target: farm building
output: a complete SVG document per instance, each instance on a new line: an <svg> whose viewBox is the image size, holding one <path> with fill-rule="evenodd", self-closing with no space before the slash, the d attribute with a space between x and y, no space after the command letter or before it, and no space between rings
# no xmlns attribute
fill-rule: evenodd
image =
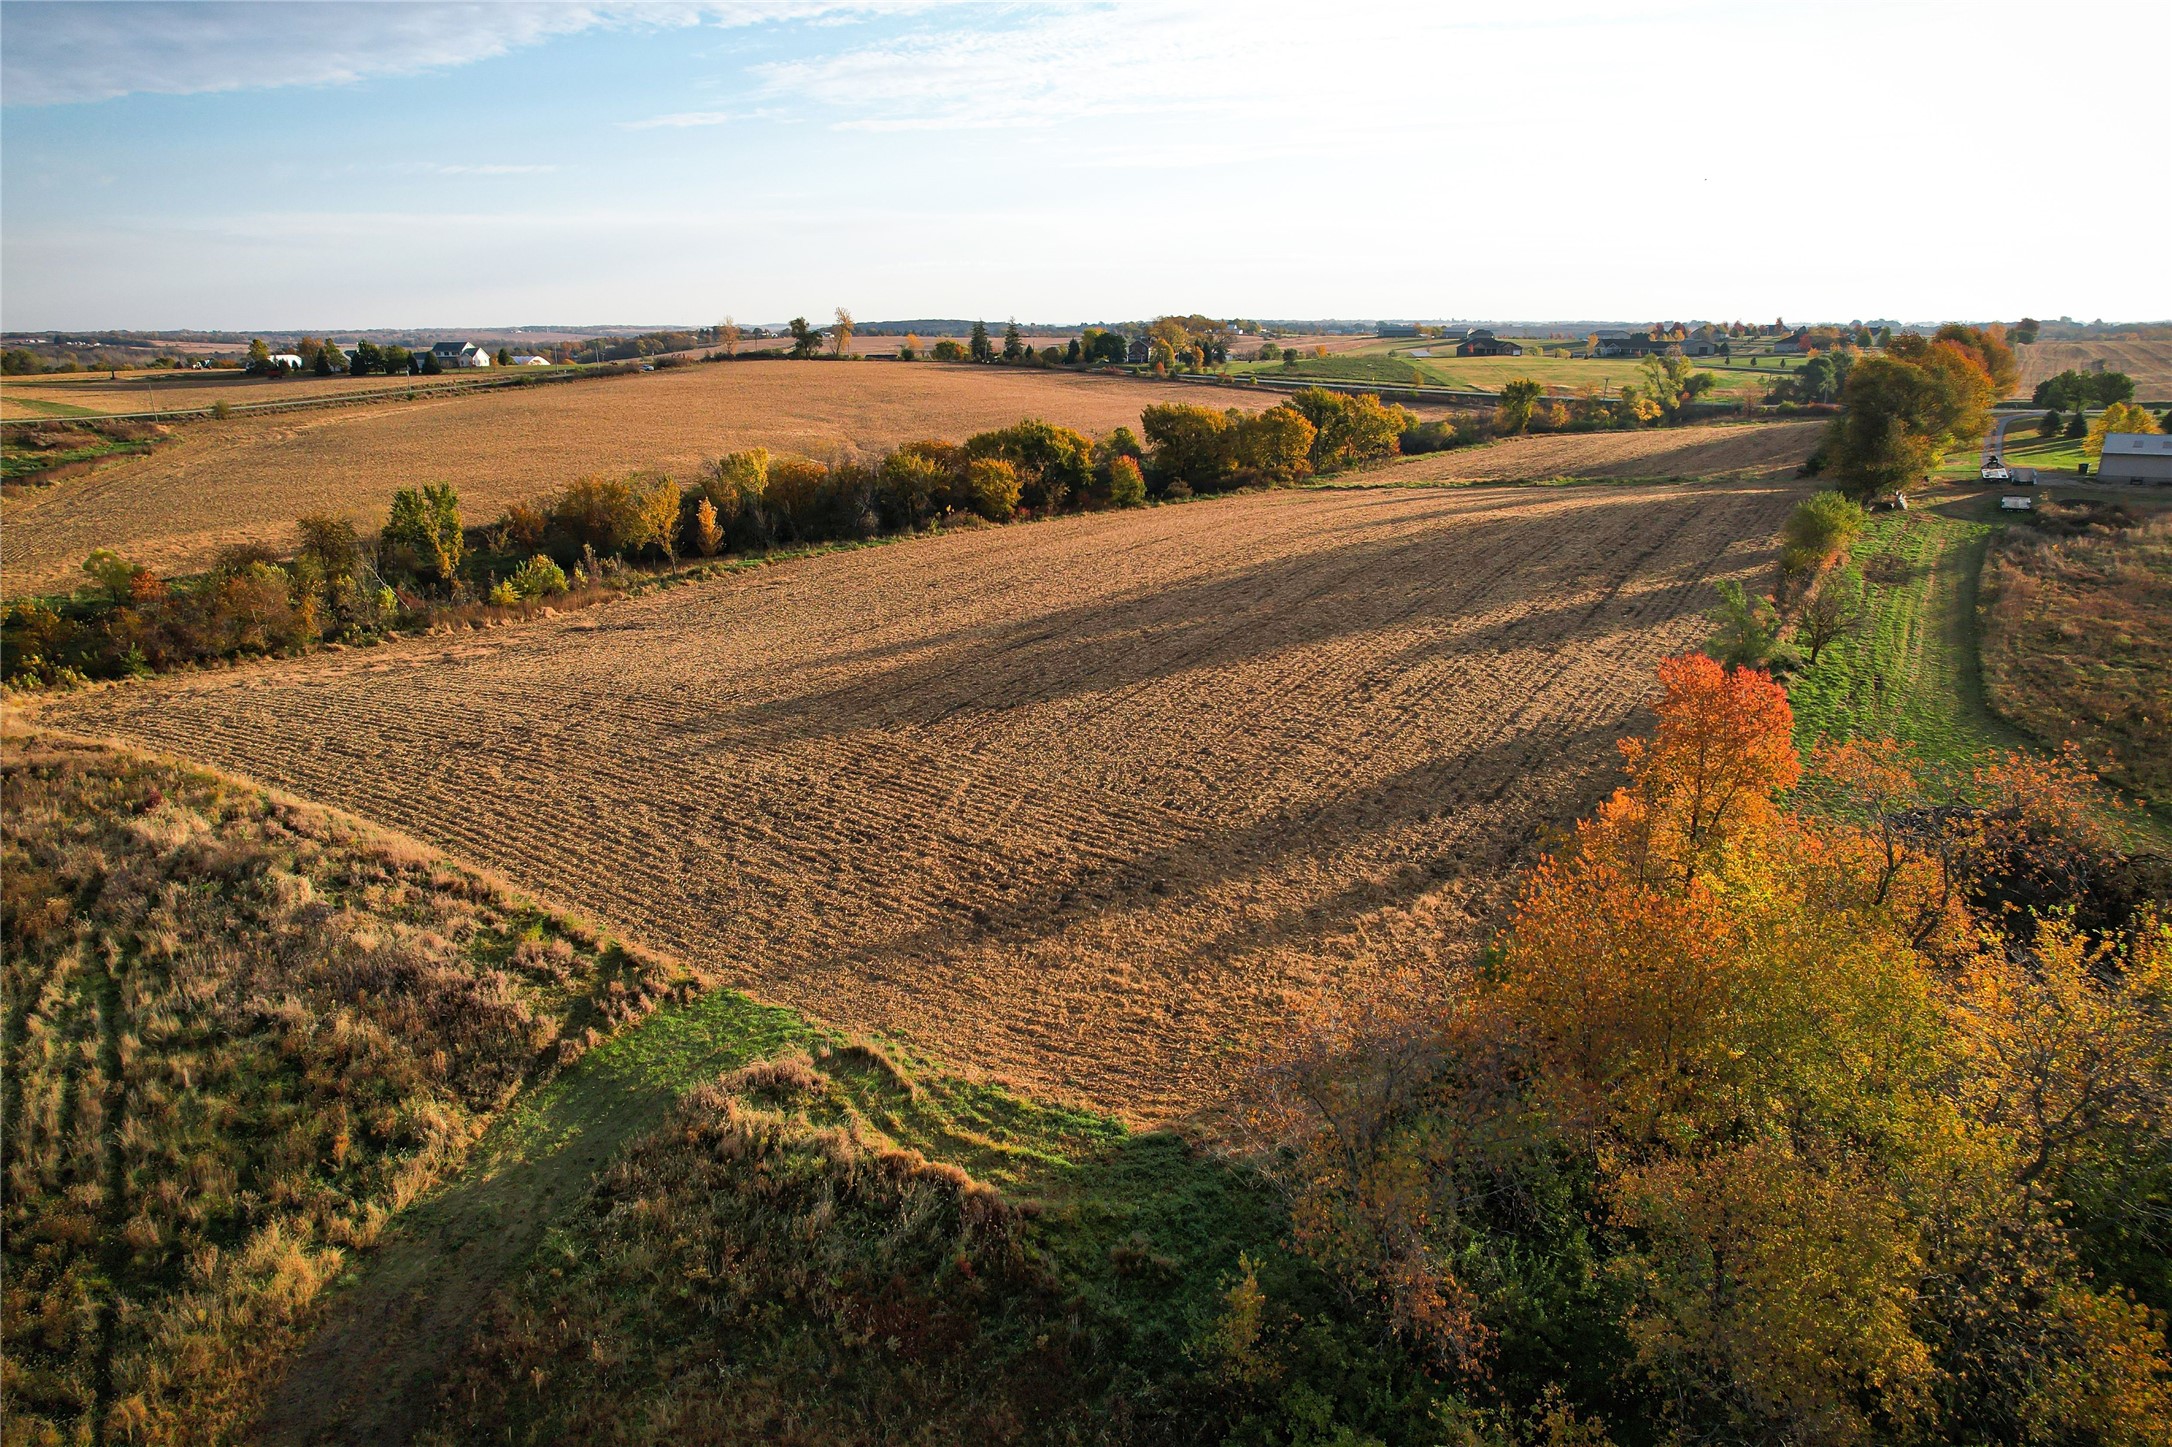
<svg viewBox="0 0 2172 1447"><path fill-rule="evenodd" d="M491 352L472 342L438 342L431 347L430 354L442 367L489 367L492 363Z"/></svg>
<svg viewBox="0 0 2172 1447"><path fill-rule="evenodd" d="M1377 325L1377 334L1383 338L1416 338L1422 335L1420 327L1415 324L1393 323L1382 322Z"/></svg>
<svg viewBox="0 0 2172 1447"><path fill-rule="evenodd" d="M1521 356L1524 350L1520 345L1497 338L1489 329L1479 328L1471 331L1466 339L1456 347L1457 356Z"/></svg>
<svg viewBox="0 0 2172 1447"><path fill-rule="evenodd" d="M290 370L301 370L304 365L302 357L296 353L283 352L271 354L269 361L274 366Z"/></svg>
<svg viewBox="0 0 2172 1447"><path fill-rule="evenodd" d="M547 356L532 354L514 354L511 359L513 365L520 366L548 366L552 363Z"/></svg>
<svg viewBox="0 0 2172 1447"><path fill-rule="evenodd" d="M1602 357L1635 357L1664 352L1680 344L1665 337L1655 337L1647 333L1607 333L1601 332L1595 355Z"/></svg>
<svg viewBox="0 0 2172 1447"><path fill-rule="evenodd" d="M2172 483L2172 436L2135 433L2112 433L2105 437L2102 455L2097 470L2099 479L2108 482L2152 483Z"/></svg>

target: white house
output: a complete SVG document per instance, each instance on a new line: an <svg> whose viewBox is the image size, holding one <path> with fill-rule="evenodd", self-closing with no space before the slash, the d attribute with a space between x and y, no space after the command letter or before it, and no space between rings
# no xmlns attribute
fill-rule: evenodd
<svg viewBox="0 0 2172 1447"><path fill-rule="evenodd" d="M430 350L430 355L443 367L489 367L492 363L492 355L488 350L472 342L437 342Z"/></svg>
<svg viewBox="0 0 2172 1447"><path fill-rule="evenodd" d="M2102 456L2097 468L2098 479L2107 482L2172 483L2172 435L2128 433L2112 433L2105 436Z"/></svg>
<svg viewBox="0 0 2172 1447"><path fill-rule="evenodd" d="M514 354L511 358L512 364L518 366L548 366L552 363L547 356L530 354Z"/></svg>

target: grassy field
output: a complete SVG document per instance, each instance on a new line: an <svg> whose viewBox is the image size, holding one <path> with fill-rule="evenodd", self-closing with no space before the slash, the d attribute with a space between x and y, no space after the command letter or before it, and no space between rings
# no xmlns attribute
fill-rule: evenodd
<svg viewBox="0 0 2172 1447"><path fill-rule="evenodd" d="M507 370L492 369L427 377L405 375L353 377L343 373L324 379L308 373L278 378L252 376L238 371L144 370L109 377L104 371L11 378L0 384L0 419L45 415L93 415L203 409L222 402L237 407L265 403L403 392L505 377ZM521 369L522 374L541 373L546 369Z"/></svg>
<svg viewBox="0 0 2172 1447"><path fill-rule="evenodd" d="M1614 391L1640 376L1638 360L1536 355L1537 349L1564 350L1582 345L1581 339L1545 339L1530 341L1524 357L1459 358L1454 355L1455 343L1442 340L1352 339L1325 358L1305 357L1296 364L1232 360L1229 371L1241 375L1375 382L1382 385L1425 384L1497 392L1509 379L1535 377L1553 392L1572 395L1587 387ZM1787 372L1800 367L1804 358L1766 354L1753 369L1740 356L1731 363L1719 358L1694 358L1695 365L1715 376L1715 398L1762 391Z"/></svg>
<svg viewBox="0 0 2172 1447"><path fill-rule="evenodd" d="M488 635L435 638L56 699L46 706L72 726L186 750L404 828L607 920L765 997L1144 1122L1182 1115L1217 1097L1230 1060L1311 993L1359 988L1385 956L1453 963L1474 947L1504 874L1540 823L1574 812L1605 780L1658 657L1700 638L1712 579L1764 568L1792 486L1739 481L1700 487L1280 492L965 533L781 565Z"/></svg>
<svg viewBox="0 0 2172 1447"><path fill-rule="evenodd" d="M2046 501L2031 524L2010 526L1996 542L1986 566L1982 614L1984 661L1991 707L2042 739L2072 739L2100 772L2172 819L2172 590L2172 510L2117 504Z"/></svg>
<svg viewBox="0 0 2172 1447"><path fill-rule="evenodd" d="M1965 767L1986 750L2010 748L2022 742L2021 735L1995 718L1986 705L1978 655L1976 597L1981 564L1994 525L1920 505L1907 513L1877 513L1850 557L1873 591L1863 631L1830 647L1815 665L1790 676L1788 686L1799 738L1806 748L1823 738L1890 737L1912 744L1925 758L1950 767Z"/></svg>
<svg viewBox="0 0 2172 1447"><path fill-rule="evenodd" d="M758 446L822 457L927 437L953 438L1034 416L1096 434L1138 423L1141 408L1164 400L1263 410L1281 398L1122 378L934 364L752 362L698 366L568 384L189 424L159 453L7 501L0 537L0 583L11 596L75 582L82 558L102 546L165 575L200 570L228 546L251 543L287 549L296 517L319 511L346 512L370 530L381 525L394 490L440 480L455 483L471 521L488 521L509 504L556 492L578 476L655 469L689 481L703 463L730 449Z"/></svg>

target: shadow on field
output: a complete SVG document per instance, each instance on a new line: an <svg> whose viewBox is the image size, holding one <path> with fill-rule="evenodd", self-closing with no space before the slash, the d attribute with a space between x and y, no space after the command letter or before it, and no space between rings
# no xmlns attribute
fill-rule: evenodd
<svg viewBox="0 0 2172 1447"><path fill-rule="evenodd" d="M1585 549L1563 550L1559 518L1511 513L1472 520L1483 542L1461 533L1451 554L1440 534L1350 543L1180 585L916 639L912 660L862 672L846 683L747 706L675 730L690 743L775 746L829 739L872 726L930 727L963 715L991 714L1051 700L1117 694L1207 666L1224 673L1251 661L1415 625L1432 636L1405 656L1482 656L1537 645L1566 651L1638 625L1620 610L1622 590L1721 501L1709 492L1659 498L1624 498L1594 510L1596 528L1628 513L1626 545L1605 555L1595 573ZM841 652L836 666L890 657L888 649ZM1481 612L1493 620L1476 626L1464 621Z"/></svg>

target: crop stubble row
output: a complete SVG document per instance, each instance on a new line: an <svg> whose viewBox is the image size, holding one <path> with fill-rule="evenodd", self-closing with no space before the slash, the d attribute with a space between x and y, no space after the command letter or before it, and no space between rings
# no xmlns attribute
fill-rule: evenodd
<svg viewBox="0 0 2172 1447"><path fill-rule="evenodd" d="M1699 486L1263 495L940 538L815 559L515 629L105 691L54 706L57 723L195 756L344 807L450 849L754 990L845 1026L894 1034L941 1058L1153 1121L1210 1102L1226 1084L1231 1055L1268 1035L1298 997L1356 987L1391 965L1449 966L1474 947L1511 864L1539 826L1584 808L1611 773L1612 739L1631 728L1656 659L1698 637L1713 578L1762 566L1790 493L1766 481Z"/></svg>

